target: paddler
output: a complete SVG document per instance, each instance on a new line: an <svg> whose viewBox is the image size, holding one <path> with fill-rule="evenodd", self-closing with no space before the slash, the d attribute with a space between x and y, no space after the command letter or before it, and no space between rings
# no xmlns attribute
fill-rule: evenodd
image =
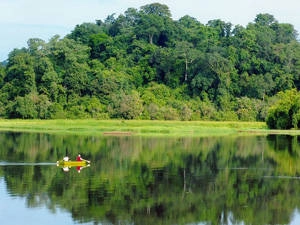
<svg viewBox="0 0 300 225"><path fill-rule="evenodd" d="M78 161L82 161L84 159L82 159L80 154L79 153L76 159Z"/></svg>

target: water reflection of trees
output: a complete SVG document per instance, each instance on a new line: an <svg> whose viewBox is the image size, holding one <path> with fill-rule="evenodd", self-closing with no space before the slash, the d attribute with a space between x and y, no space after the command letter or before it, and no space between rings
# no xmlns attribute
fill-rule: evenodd
<svg viewBox="0 0 300 225"><path fill-rule="evenodd" d="M119 222L141 224L186 224L204 222L211 224L227 224L229 219L233 224L241 222L245 224L288 224L295 209L299 208L300 200L297 194L300 190L298 177L300 172L299 163L299 144L298 137L288 136L270 136L195 138L161 138L157 139L136 137L93 137L61 136L38 134L2 133L0 139L2 146L0 157L8 161L45 162L54 162L68 152L70 156L75 156L78 152L92 160L93 164L88 170L84 171L85 175L78 176L75 171L66 175L55 167L45 169L41 167L1 167L0 176L4 176L8 189L12 194L26 197L28 206L33 207L43 204L54 211L57 205L71 212L74 220L81 222L87 221L104 222L115 224Z"/></svg>

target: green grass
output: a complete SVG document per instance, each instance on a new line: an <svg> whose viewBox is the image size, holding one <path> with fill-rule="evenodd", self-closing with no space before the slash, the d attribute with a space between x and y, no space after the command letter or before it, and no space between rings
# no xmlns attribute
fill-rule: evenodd
<svg viewBox="0 0 300 225"><path fill-rule="evenodd" d="M214 136L236 134L245 134L260 133L265 134L269 133L296 134L300 134L300 131L295 130L291 131L280 131L268 130L266 124L261 122L225 122L203 121L156 121L134 120L95 120L89 119L87 120L0 120L0 130L5 131L39 132L46 133L60 133L67 134L90 135L126 135L149 136Z"/></svg>

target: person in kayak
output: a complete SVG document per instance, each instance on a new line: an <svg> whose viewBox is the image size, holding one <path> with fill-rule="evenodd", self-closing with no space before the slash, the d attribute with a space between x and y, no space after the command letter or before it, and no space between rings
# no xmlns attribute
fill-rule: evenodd
<svg viewBox="0 0 300 225"><path fill-rule="evenodd" d="M76 159L78 161L83 161L83 159L82 159L80 154L79 153Z"/></svg>

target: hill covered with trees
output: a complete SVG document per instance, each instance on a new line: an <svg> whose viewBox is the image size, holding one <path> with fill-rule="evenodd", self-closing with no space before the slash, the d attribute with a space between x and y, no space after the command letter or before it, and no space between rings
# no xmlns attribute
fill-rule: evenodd
<svg viewBox="0 0 300 225"><path fill-rule="evenodd" d="M245 27L216 19L204 24L187 15L177 20L173 20L168 6L156 3L143 6L139 9L130 8L120 15L109 15L104 21L98 20L94 23L84 23L76 26L72 32L63 38L55 36L47 42L38 38L28 39L28 47L14 50L10 53L7 63L0 66L0 116L4 118L38 118L42 119L63 118L90 118L105 119L112 118L135 119L196 120L226 120L259 121L272 120L272 116L268 116L269 107L274 105L278 97L277 93L300 88L300 44L297 40L297 33L292 24L279 23L271 14L258 14L254 20ZM269 111L274 113L275 109Z"/></svg>

